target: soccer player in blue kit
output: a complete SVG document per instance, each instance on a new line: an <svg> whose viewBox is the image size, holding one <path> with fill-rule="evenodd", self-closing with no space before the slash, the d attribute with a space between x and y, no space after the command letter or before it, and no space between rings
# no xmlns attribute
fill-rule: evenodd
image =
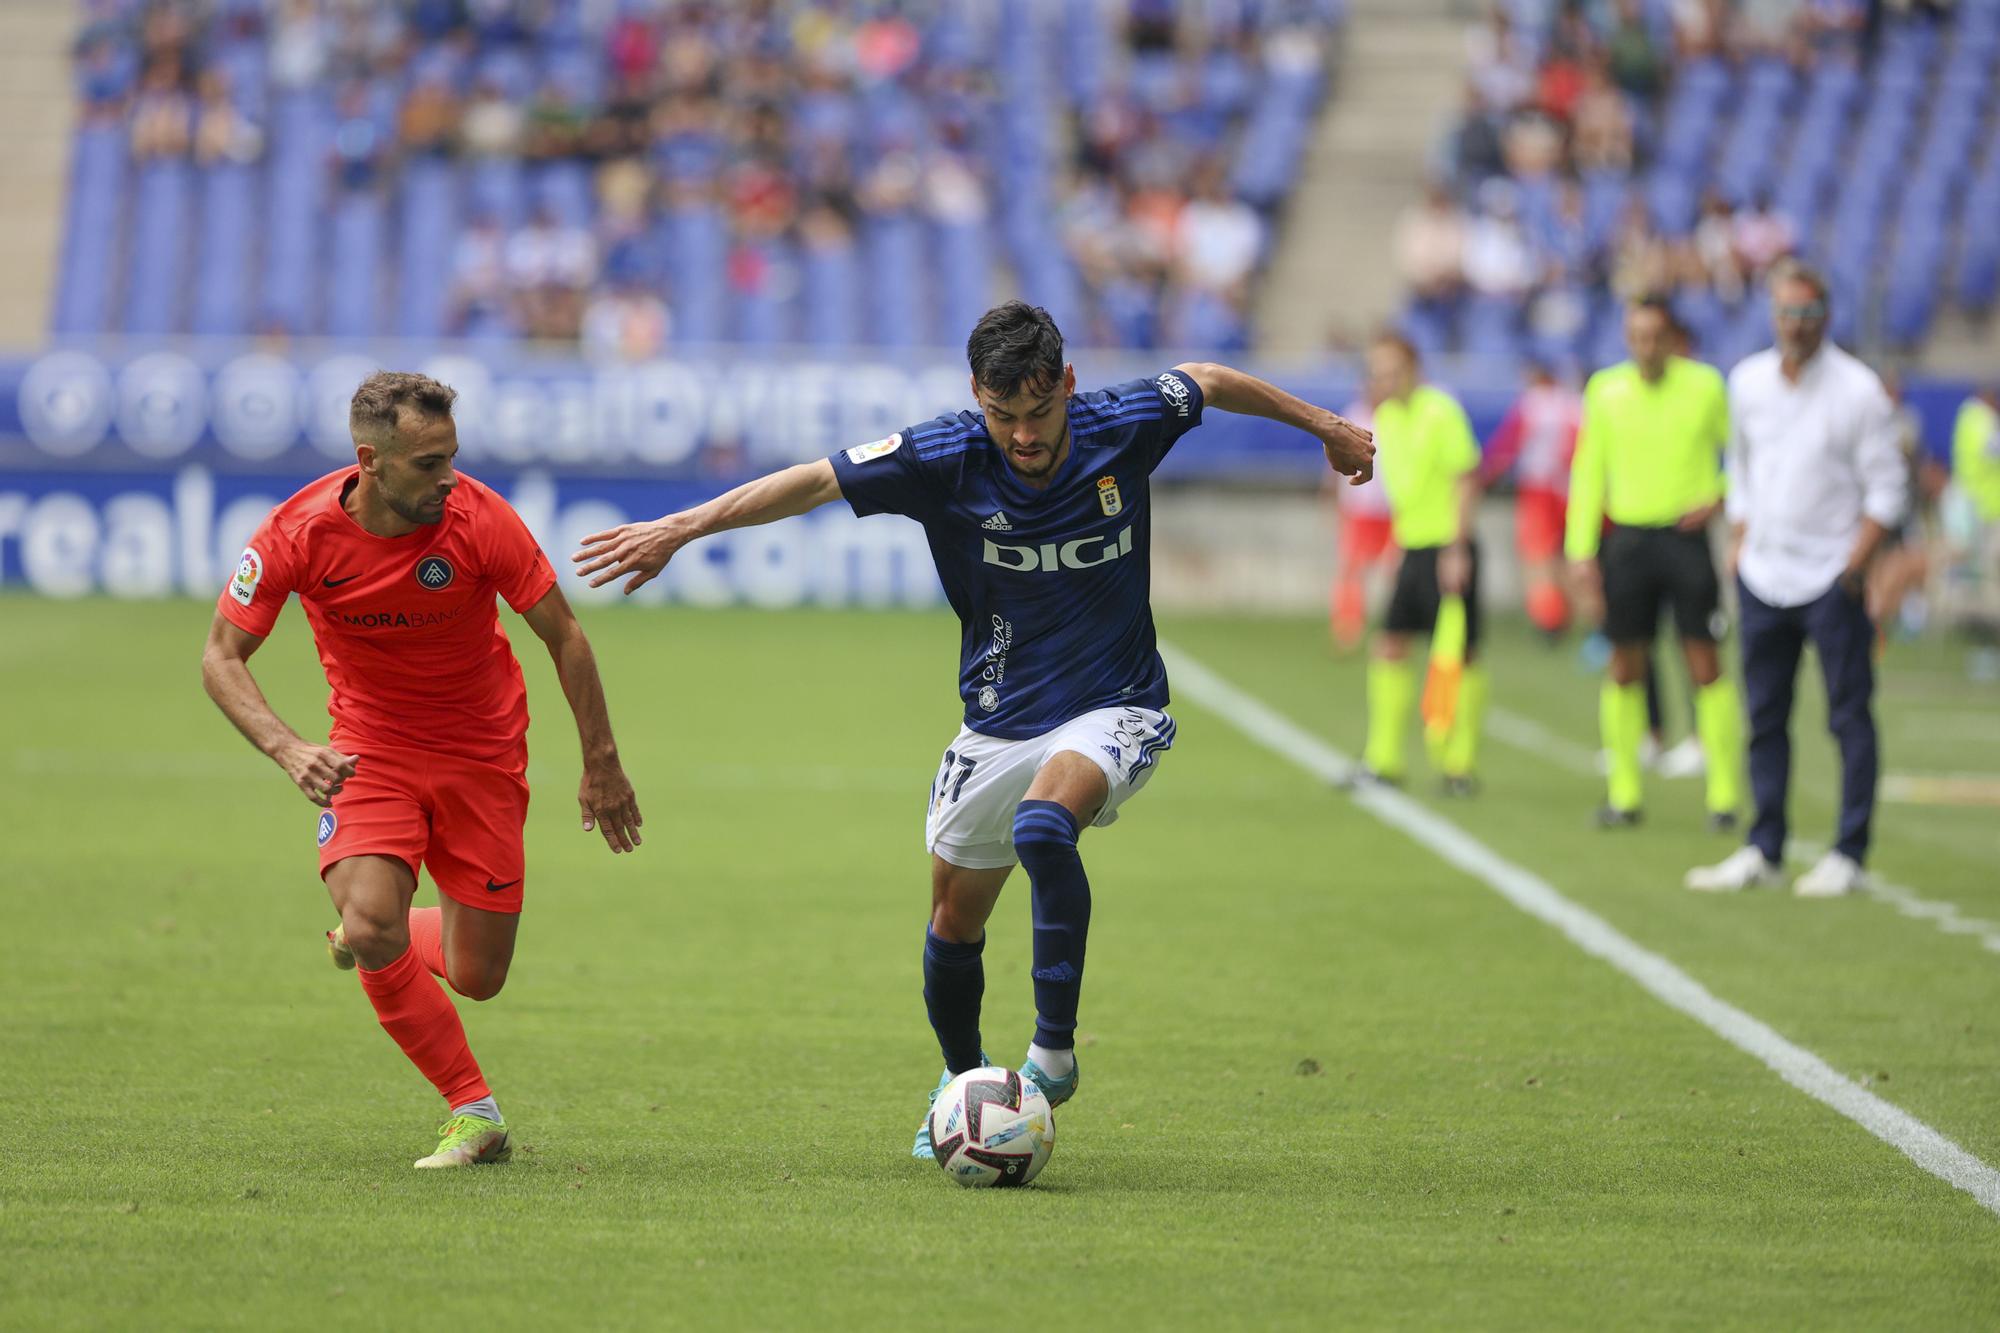
<svg viewBox="0 0 2000 1333"><path fill-rule="evenodd" d="M1213 363L1191 363L1102 390L1078 393L1059 330L1046 311L1014 300L987 312L967 340L972 392L981 410L938 417L880 440L768 475L695 508L589 536L574 558L594 588L624 576L628 594L658 574L682 546L716 532L775 521L844 498L858 515L901 513L922 523L946 594L963 627L959 685L966 716L933 781L925 829L933 866L931 911L923 954L924 997L946 1066L939 1090L958 1072L985 1064L980 1035L985 924L1016 861L1030 876L1036 1029L1021 1071L1058 1106L1078 1089L1074 1036L1092 900L1077 841L1084 827L1105 827L1147 780L1176 735L1150 607L1150 477L1176 441L1212 409L1276 419L1319 438L1330 466L1359 485L1373 474L1371 432L1250 375ZM919 1128L913 1155L932 1157L927 1122Z"/></svg>

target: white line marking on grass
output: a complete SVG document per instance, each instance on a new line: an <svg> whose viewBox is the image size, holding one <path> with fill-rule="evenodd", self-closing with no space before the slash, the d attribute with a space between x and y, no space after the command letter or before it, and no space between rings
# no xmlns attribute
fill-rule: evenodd
<svg viewBox="0 0 2000 1333"><path fill-rule="evenodd" d="M1908 887L1882 879L1871 871L1868 875L1868 892L1893 907L1901 915L1931 923L1944 934L1978 936L1982 948L2000 955L2000 923L1963 915L1955 904L1941 900L1927 899ZM1824 845L1794 838L1788 841L1786 848L1787 860L1796 865L1810 866L1826 851Z"/></svg>
<svg viewBox="0 0 2000 1333"><path fill-rule="evenodd" d="M1608 963L1658 998L1761 1062L1794 1087L1849 1118L1935 1176L1968 1194L1988 1210L2000 1216L2000 1172L1902 1109L1874 1095L1748 1013L1720 999L1664 957L1645 949L1526 869L1512 864L1452 823L1394 789L1371 786L1354 791L1353 802L1496 891L1515 906L1560 931L1586 953ZM1324 780L1337 783L1354 772L1354 761L1173 647L1160 644L1181 694L1215 713L1255 741Z"/></svg>
<svg viewBox="0 0 2000 1333"><path fill-rule="evenodd" d="M1597 751L1562 737L1534 719L1497 705L1488 704L1484 732L1494 738L1581 775L1593 777L1601 776Z"/></svg>
<svg viewBox="0 0 2000 1333"><path fill-rule="evenodd" d="M1595 774L1595 756L1585 748L1563 738L1534 719L1495 707L1488 707L1486 732L1495 738L1571 772ZM1983 948L2000 955L2000 924L1962 915L1956 905L1944 901L1926 899L1911 889L1871 876L1869 893L1908 918L1928 922L1945 934L1978 936ZM1788 858L1796 864L1811 865L1825 847L1794 840L1788 847ZM1889 773L1883 780L1883 800L1894 799L1889 794L1899 775Z"/></svg>

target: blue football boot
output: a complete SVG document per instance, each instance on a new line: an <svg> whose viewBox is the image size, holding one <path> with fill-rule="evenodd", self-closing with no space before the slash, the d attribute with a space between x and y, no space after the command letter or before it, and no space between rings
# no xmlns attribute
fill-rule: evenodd
<svg viewBox="0 0 2000 1333"><path fill-rule="evenodd" d="M1074 1065L1066 1078L1058 1079L1045 1073L1032 1058L1024 1058L1024 1063L1019 1072L1022 1078L1032 1081L1043 1093L1052 1109L1071 1099L1077 1090L1079 1079L1079 1068Z"/></svg>

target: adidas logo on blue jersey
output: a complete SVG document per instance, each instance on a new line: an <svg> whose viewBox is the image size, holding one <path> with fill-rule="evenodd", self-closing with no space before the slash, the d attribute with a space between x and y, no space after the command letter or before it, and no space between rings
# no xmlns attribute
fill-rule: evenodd
<svg viewBox="0 0 2000 1333"><path fill-rule="evenodd" d="M1012 531L1012 525L1003 511L996 511L980 525L985 529L999 531Z"/></svg>

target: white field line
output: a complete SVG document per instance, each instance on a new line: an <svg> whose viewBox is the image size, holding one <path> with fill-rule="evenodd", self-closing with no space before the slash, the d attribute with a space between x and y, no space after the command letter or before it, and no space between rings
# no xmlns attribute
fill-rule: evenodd
<svg viewBox="0 0 2000 1333"><path fill-rule="evenodd" d="M1901 915L1930 923L1943 933L1978 937L1981 947L2000 955L2000 923L1963 915L1956 905L1948 902L1926 899L1904 886L1884 880L1869 871L1867 879L1868 893L1889 904ZM1825 845L1793 838L1786 845L1786 859L1794 865L1810 866L1826 851Z"/></svg>
<svg viewBox="0 0 2000 1333"><path fill-rule="evenodd" d="M1898 913L1912 919L1928 922L1943 933L1978 937L1983 948L2000 955L2000 924L1964 915L1955 903L1925 898L1912 889L1869 874L1869 895L1893 907ZM1561 737L1534 719L1490 706L1487 731L1492 737L1576 773L1595 775L1594 753ZM1825 848L1793 840L1787 849L1789 860L1809 865ZM1884 800L1889 787L1899 775L1890 774L1884 778Z"/></svg>
<svg viewBox="0 0 2000 1333"><path fill-rule="evenodd" d="M1558 930L1585 953L1605 961L1659 999L1764 1064L1791 1085L1852 1120L1938 1178L1967 1193L1988 1210L2000 1216L2000 1173L1931 1127L1845 1077L1819 1057L1783 1037L1760 1020L1716 997L1666 958L1645 949L1523 867L1512 864L1441 816L1394 789L1368 785L1354 792L1354 803L1494 890L1515 906ZM1326 782L1340 782L1354 771L1353 759L1307 732L1174 647L1160 645L1181 695L1217 714L1253 740Z"/></svg>
<svg viewBox="0 0 2000 1333"><path fill-rule="evenodd" d="M1601 777L1597 750L1560 736L1536 720L1500 706L1488 704L1485 721L1486 734L1511 746L1542 758L1560 767L1584 776Z"/></svg>

